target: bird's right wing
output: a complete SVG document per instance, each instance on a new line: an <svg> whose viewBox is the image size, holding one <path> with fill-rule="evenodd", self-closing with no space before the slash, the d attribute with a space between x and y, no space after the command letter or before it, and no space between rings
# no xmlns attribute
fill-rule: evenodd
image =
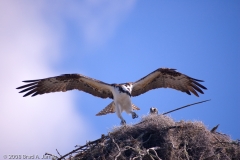
<svg viewBox="0 0 240 160"><path fill-rule="evenodd" d="M70 90L77 89L101 98L113 98L113 96L111 90L110 85L106 83L86 76L79 74L64 74L59 76L42 79L34 80L32 80L22 81L29 84L27 84L19 87L16 89L24 89L18 93L27 92L24 96L24 97L30 95L34 96L52 92L64 92Z"/></svg>

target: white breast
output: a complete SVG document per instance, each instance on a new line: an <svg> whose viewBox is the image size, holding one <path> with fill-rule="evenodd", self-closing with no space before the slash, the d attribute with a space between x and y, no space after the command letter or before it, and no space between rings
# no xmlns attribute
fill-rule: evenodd
<svg viewBox="0 0 240 160"><path fill-rule="evenodd" d="M132 109L132 108L131 104L132 105L130 96L129 95L125 93L119 92L118 88L114 88L113 94L114 98L114 102L116 107L119 107L119 109L121 112L124 111L128 113L131 113Z"/></svg>

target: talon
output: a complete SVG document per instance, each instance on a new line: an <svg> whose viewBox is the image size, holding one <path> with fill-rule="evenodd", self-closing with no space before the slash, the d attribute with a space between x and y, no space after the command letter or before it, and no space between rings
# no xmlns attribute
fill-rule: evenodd
<svg viewBox="0 0 240 160"><path fill-rule="evenodd" d="M122 120L120 124L122 125L126 125L126 121L124 120Z"/></svg>
<svg viewBox="0 0 240 160"><path fill-rule="evenodd" d="M138 118L138 115L134 112L132 112L132 117L133 119Z"/></svg>

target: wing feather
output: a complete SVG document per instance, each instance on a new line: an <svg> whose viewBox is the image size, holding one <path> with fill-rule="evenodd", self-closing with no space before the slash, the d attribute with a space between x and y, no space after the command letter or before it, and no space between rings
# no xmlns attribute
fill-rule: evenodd
<svg viewBox="0 0 240 160"><path fill-rule="evenodd" d="M202 94L203 94L203 91L197 86L193 83L189 84L191 85L191 87Z"/></svg>
<svg viewBox="0 0 240 160"><path fill-rule="evenodd" d="M176 69L164 68L159 68L146 76L137 81L133 83L133 87L131 95L133 96L137 96L146 92L152 89L163 88L170 88L178 90L186 93L190 95L192 93L197 96L199 96L197 92L204 94L204 92L200 89L208 89L202 85L197 82L204 82L204 81L193 78L190 77L186 75L176 71Z"/></svg>
<svg viewBox="0 0 240 160"><path fill-rule="evenodd" d="M29 84L27 84L19 87L16 89L22 89L19 93L27 92L24 96L25 97L30 95L34 96L52 92L63 92L75 89L86 92L95 96L102 98L114 98L110 89L110 85L104 82L79 74L64 74L59 76L42 79L34 80L32 80L22 81Z"/></svg>
<svg viewBox="0 0 240 160"><path fill-rule="evenodd" d="M97 112L96 116L100 116L105 115L111 113L115 113L116 110L115 107L114 101L112 102L98 113ZM139 110L141 109L136 106L137 105L132 104L132 110Z"/></svg>
<svg viewBox="0 0 240 160"><path fill-rule="evenodd" d="M20 93L22 93L33 89L36 88L37 85L32 85L34 86L31 86L19 92Z"/></svg>
<svg viewBox="0 0 240 160"><path fill-rule="evenodd" d="M190 86L187 87L190 92L191 94L192 92L195 96L199 97L198 93Z"/></svg>
<svg viewBox="0 0 240 160"><path fill-rule="evenodd" d="M32 86L38 83L35 82L33 83L32 83L18 87L17 89L28 88L26 87ZM24 82L24 81L23 80L23 82Z"/></svg>

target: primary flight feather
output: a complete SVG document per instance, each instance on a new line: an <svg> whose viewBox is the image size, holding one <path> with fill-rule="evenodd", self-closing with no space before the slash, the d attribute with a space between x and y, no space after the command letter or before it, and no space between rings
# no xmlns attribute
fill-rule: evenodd
<svg viewBox="0 0 240 160"><path fill-rule="evenodd" d="M36 80L32 80L22 81L28 83L28 84L19 87L16 89L22 89L19 93L27 92L23 95L25 97L30 95L33 96L54 92L64 92L70 90L77 89L88 93L101 98L110 98L114 101L96 115L104 115L104 114L116 112L118 116L121 120L121 125L126 123L121 114L122 110L128 113L131 113L133 118L138 117L136 113L132 110L139 110L138 107L131 103L131 96L137 96L142 94L150 90L160 88L170 88L178 90L186 93L190 95L193 94L198 97L198 92L202 94L204 93L201 89L208 89L199 83L204 81L196 79L176 71L175 69L165 68L159 68L146 76L135 82L131 82L118 84L109 84L86 76L79 74L64 74L59 76Z"/></svg>

